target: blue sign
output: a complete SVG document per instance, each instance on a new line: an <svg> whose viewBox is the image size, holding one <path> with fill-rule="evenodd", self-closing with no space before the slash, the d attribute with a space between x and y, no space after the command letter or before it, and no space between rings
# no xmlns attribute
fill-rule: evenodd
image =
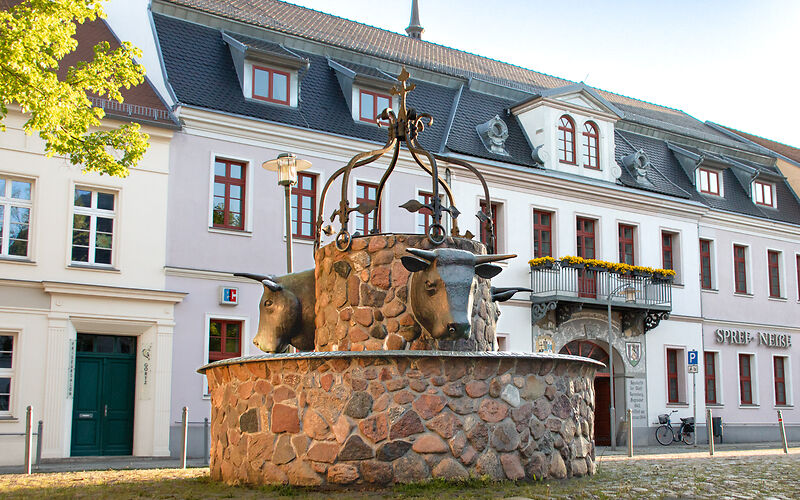
<svg viewBox="0 0 800 500"><path fill-rule="evenodd" d="M238 288L228 287L220 287L219 296L220 300L220 304L225 305L238 305Z"/></svg>
<svg viewBox="0 0 800 500"><path fill-rule="evenodd" d="M688 351L688 365L697 365L698 363L698 351L694 350L690 350L692 351Z"/></svg>

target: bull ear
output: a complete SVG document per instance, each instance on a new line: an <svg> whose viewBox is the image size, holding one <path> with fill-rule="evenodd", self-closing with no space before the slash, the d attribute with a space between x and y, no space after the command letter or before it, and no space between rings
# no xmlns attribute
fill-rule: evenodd
<svg viewBox="0 0 800 500"><path fill-rule="evenodd" d="M487 279L491 279L502 271L502 269L499 265L485 263L487 264L479 264L475 266L475 272L479 277Z"/></svg>
<svg viewBox="0 0 800 500"><path fill-rule="evenodd" d="M400 258L405 269L412 273L424 270L431 264L428 261L414 257L408 256L404 256Z"/></svg>
<svg viewBox="0 0 800 500"><path fill-rule="evenodd" d="M272 291L276 292L282 289L282 285L268 278L266 278L262 280L262 284Z"/></svg>

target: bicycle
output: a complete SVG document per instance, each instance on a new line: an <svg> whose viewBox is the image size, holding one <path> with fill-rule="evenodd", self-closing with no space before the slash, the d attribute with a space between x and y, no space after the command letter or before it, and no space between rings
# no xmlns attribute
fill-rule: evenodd
<svg viewBox="0 0 800 500"><path fill-rule="evenodd" d="M681 441L688 445L693 443L693 437L695 430L693 417L681 418L681 425L677 431L671 426L670 415L677 412L679 410L673 410L668 414L664 414L658 415L659 424L663 424L656 429L656 439L662 445L666 446L671 444L672 442Z"/></svg>

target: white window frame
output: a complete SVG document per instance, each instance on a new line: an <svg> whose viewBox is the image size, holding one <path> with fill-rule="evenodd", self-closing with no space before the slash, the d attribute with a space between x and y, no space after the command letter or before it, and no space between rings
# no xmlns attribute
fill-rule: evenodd
<svg viewBox="0 0 800 500"><path fill-rule="evenodd" d="M206 313L204 323L204 342L203 357L199 366L203 366L209 363L209 336L210 322L213 320L238 321L242 321L241 344L240 350L242 357L251 355L250 346L252 343L252 339L250 336L250 318L246 316L241 316L226 314ZM210 399L208 387L207 377L202 376L203 384L203 399Z"/></svg>
<svg viewBox="0 0 800 500"><path fill-rule="evenodd" d="M738 403L740 408L752 408L760 406L760 401L758 387L758 380L757 357L755 352L747 351L737 351L735 360L737 369L736 386ZM740 376L741 378L741 367L739 361L739 355L746 355L750 356L750 370L751 388L752 404L747 404L743 403L741 397Z"/></svg>
<svg viewBox="0 0 800 500"><path fill-rule="evenodd" d="M687 380L686 365L687 347L683 346L666 344L664 348L665 390L665 403L667 407L684 407L688 406ZM668 350L678 350L677 362L678 402L669 402L669 379L668 372Z"/></svg>
<svg viewBox="0 0 800 500"><path fill-rule="evenodd" d="M253 198L252 193L255 193L254 184L254 163L252 159L211 151L210 154L209 164L208 205L207 209L208 217L208 232L249 237L252 237L253 220ZM245 224L242 230L219 227L215 227L213 222L214 200L215 166L216 159L235 161L245 164L245 204L244 208Z"/></svg>
<svg viewBox="0 0 800 500"><path fill-rule="evenodd" d="M115 264L117 257L119 227L117 214L120 203L120 191L112 189L89 186L75 183L72 187L70 200L72 208L70 220L70 227L68 251L68 261L71 266L86 266L111 269L115 268ZM74 220L74 215L82 215L90 217L88 261L76 261L72 259ZM113 222L111 240L111 256L110 263L95 263L96 235L97 217L110 218ZM114 195L114 210L108 210L96 208L98 193ZM79 207L75 205L75 193L78 189L91 192L91 198L90 207Z"/></svg>
<svg viewBox="0 0 800 500"><path fill-rule="evenodd" d="M756 180L754 180L751 187L752 199L755 204L760 206L764 206L772 208L776 208L776 201L775 197L776 191L774 183L765 182ZM770 195L770 204L758 200L761 191L759 190L759 186L763 186L764 189L768 188Z"/></svg>
<svg viewBox="0 0 800 500"><path fill-rule="evenodd" d="M0 420L7 420L14 419L17 397L17 372L18 360L20 359L19 352L20 348L19 343L20 336L18 331L14 331L2 330L0 336L12 336L12 353L11 368L0 368L0 377L5 378L10 378L10 384L9 388L10 394L8 411L0 411Z"/></svg>
<svg viewBox="0 0 800 500"><path fill-rule="evenodd" d="M0 205L3 211L2 220L2 227L0 227L0 235L2 235L2 245L0 245L0 257L9 259L22 260L29 260L31 255L33 219L33 202L35 194L35 183L34 179L5 175L0 175L5 182L5 190L0 193ZM11 222L10 213L12 207L19 208L26 208L29 210L28 221L28 236L26 250L25 256L11 255L8 253L10 241L10 226ZM30 184L30 199L27 200L11 197L12 182L24 182Z"/></svg>
<svg viewBox="0 0 800 500"><path fill-rule="evenodd" d="M794 406L792 386L791 358L789 353L777 353L771 355L772 361L771 365L772 375L772 398L775 409L783 409ZM786 405L778 405L775 395L775 386L774 359L778 357L784 358L784 380Z"/></svg>

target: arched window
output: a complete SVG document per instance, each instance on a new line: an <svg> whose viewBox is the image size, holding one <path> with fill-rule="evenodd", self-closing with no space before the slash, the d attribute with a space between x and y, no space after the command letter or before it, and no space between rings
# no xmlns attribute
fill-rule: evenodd
<svg viewBox="0 0 800 500"><path fill-rule="evenodd" d="M583 134L584 140L584 167L594 169L599 169L599 151L598 147L599 141L599 136L597 126L592 122L585 122Z"/></svg>
<svg viewBox="0 0 800 500"><path fill-rule="evenodd" d="M571 164L576 164L575 145L575 125L573 120L567 115L563 115L560 119L558 130L559 130L559 141L560 161Z"/></svg>

